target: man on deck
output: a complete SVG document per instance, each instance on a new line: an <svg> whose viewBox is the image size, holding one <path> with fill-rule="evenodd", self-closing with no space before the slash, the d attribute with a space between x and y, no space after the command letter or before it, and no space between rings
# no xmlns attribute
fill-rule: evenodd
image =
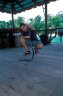
<svg viewBox="0 0 63 96"><path fill-rule="evenodd" d="M34 48L36 54L37 52L39 51L37 50L43 47L43 45L40 40L38 40L35 30L33 28L29 28L31 27L26 25L27 24L21 23L20 25L21 31L22 29L21 36L21 40L20 40L22 45L25 49L25 55L30 54L30 51L28 45L31 45L31 41Z"/></svg>

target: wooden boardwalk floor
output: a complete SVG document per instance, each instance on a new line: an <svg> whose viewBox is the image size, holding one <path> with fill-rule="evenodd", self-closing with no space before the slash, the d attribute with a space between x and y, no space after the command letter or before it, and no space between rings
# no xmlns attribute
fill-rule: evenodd
<svg viewBox="0 0 63 96"><path fill-rule="evenodd" d="M33 61L30 62L20 61L21 57L22 59L23 53L23 49L21 48L16 48L4 49L0 50L0 96L63 96L63 45L61 44L58 44L54 45L50 45L44 46L40 51L39 49L39 54L35 54L35 56L33 60ZM29 56L28 57L29 59Z"/></svg>

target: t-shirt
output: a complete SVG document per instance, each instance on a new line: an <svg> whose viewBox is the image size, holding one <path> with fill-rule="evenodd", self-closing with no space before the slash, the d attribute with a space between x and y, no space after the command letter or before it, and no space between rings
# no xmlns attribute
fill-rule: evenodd
<svg viewBox="0 0 63 96"><path fill-rule="evenodd" d="M25 32L23 31L20 33L24 36L29 36L30 34L31 41L36 40L37 41L38 40L37 37L36 32L34 30L28 29L29 30Z"/></svg>

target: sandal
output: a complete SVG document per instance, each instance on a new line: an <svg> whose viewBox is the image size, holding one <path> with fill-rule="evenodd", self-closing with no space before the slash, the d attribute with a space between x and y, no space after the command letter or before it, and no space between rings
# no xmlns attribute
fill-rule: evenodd
<svg viewBox="0 0 63 96"><path fill-rule="evenodd" d="M30 51L26 51L25 54L26 55L30 54Z"/></svg>
<svg viewBox="0 0 63 96"><path fill-rule="evenodd" d="M38 53L38 48L35 48L35 53Z"/></svg>

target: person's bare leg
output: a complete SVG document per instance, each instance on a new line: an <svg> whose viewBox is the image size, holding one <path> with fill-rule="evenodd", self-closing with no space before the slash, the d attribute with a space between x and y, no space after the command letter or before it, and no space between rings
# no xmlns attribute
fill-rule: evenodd
<svg viewBox="0 0 63 96"><path fill-rule="evenodd" d="M35 53L38 53L38 49L41 49L43 46L42 42L41 44L39 44L36 46L35 47L34 51L35 49Z"/></svg>
<svg viewBox="0 0 63 96"><path fill-rule="evenodd" d="M26 51L29 50L27 44L25 43L25 39L24 38L20 38L22 39L20 40L22 45L25 49Z"/></svg>
<svg viewBox="0 0 63 96"><path fill-rule="evenodd" d="M42 42L41 44L38 44L37 47L39 49L41 49L43 46Z"/></svg>

